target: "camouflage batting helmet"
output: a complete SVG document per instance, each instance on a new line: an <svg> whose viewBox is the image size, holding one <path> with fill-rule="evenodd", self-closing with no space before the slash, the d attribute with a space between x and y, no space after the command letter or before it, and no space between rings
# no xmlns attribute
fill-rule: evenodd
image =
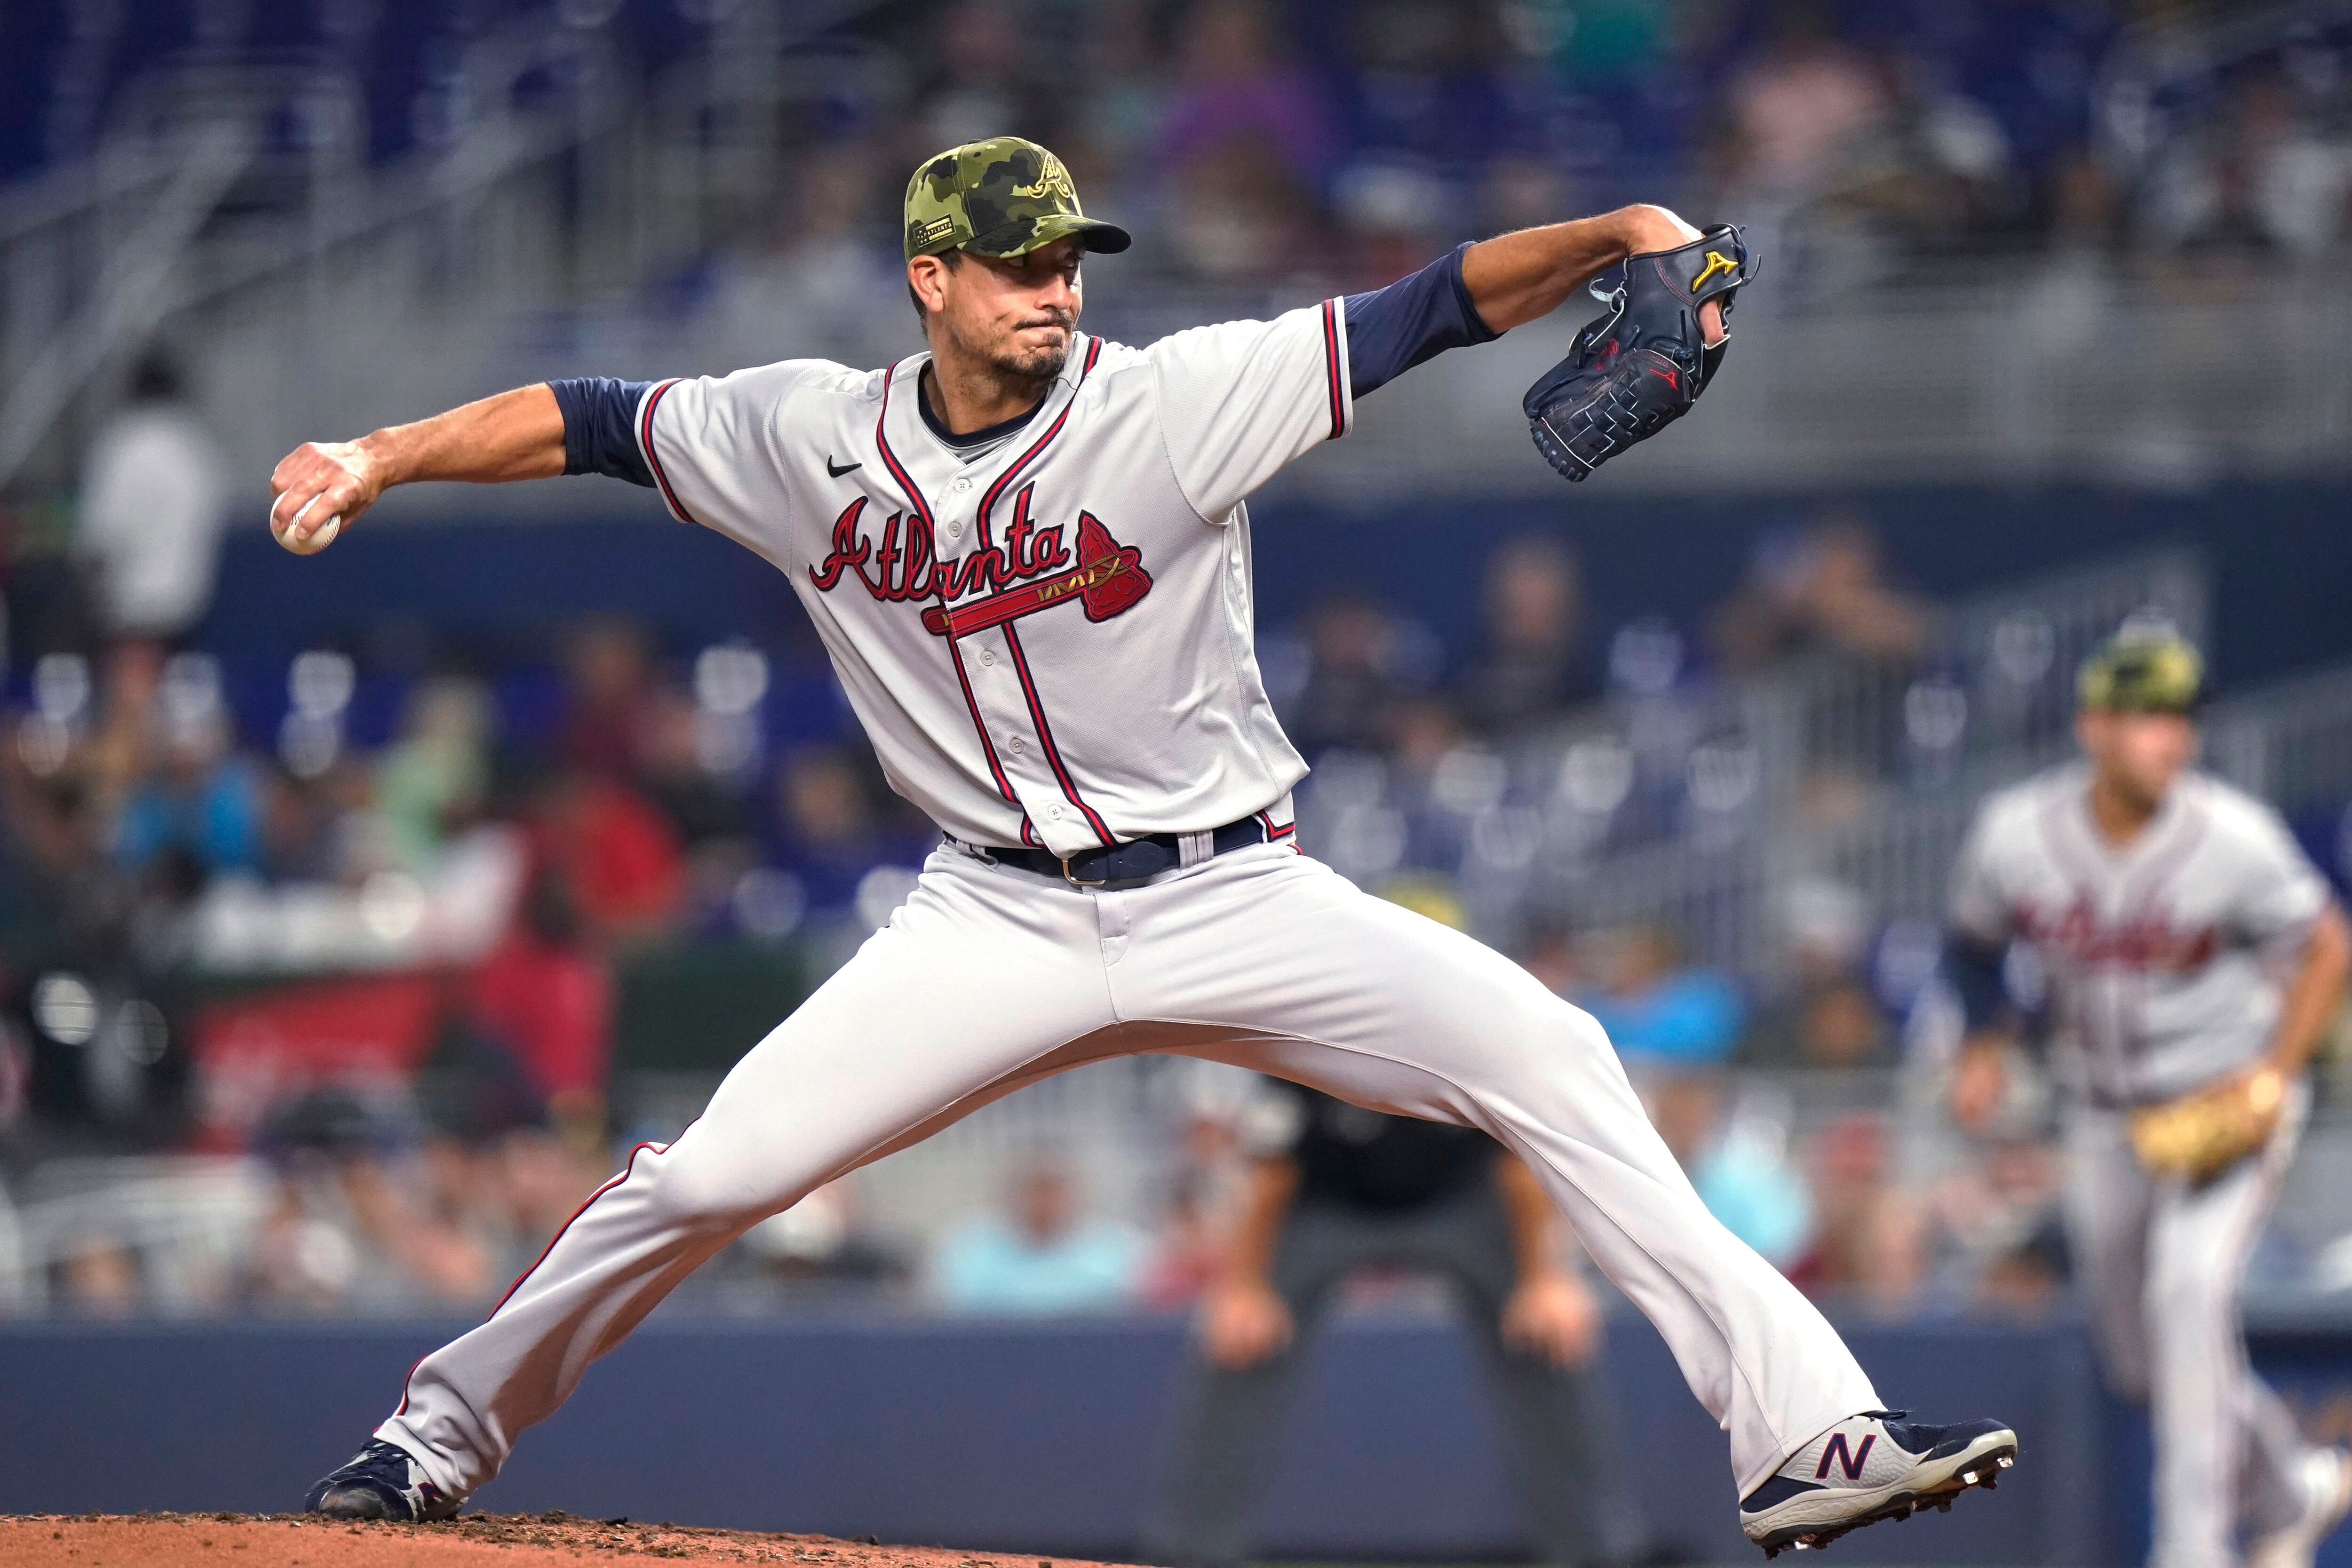
<svg viewBox="0 0 2352 1568"><path fill-rule="evenodd" d="M2194 710L2203 692L2203 659L2195 647L2168 627L2126 627L2085 661L2077 678L2080 707L2090 710L2185 713Z"/></svg>
<svg viewBox="0 0 2352 1568"><path fill-rule="evenodd" d="M1116 253L1129 248L1132 237L1117 226L1085 216L1068 174L1059 159L1043 146L1022 138L1007 136L967 143L924 161L908 182L904 205L906 257L933 255L961 247L983 256L1014 257L1073 234L1089 252Z"/></svg>

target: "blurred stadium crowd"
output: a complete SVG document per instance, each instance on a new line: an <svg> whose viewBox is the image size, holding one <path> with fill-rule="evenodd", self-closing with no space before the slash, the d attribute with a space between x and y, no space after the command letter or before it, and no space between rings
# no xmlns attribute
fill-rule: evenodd
<svg viewBox="0 0 2352 1568"><path fill-rule="evenodd" d="M127 379L62 494L16 496L5 584L11 658L0 759L0 1313L320 1313L487 1307L633 1142L674 1134L722 1066L890 913L933 837L884 784L822 666L796 643L679 645L625 617L583 620L530 655L497 662L368 628L270 665L215 652L259 628L205 628L227 529L258 527L257 497L162 353ZM2214 19L2185 3L2042 0L1891 5L1392 0L1358 5L960 0L850 7L810 45L824 81L774 129L793 177L716 222L690 267L646 280L646 306L744 321L743 340L828 353L837 323L902 308L894 224L898 174L936 148L1009 128L1046 140L1139 236L1138 264L1102 289L1355 288L1389 280L1458 239L1649 195L1751 216L1807 289L1927 275L1971 257L2084 249L2320 256L2342 237L2352 171L2342 41L2323 26L2137 99L2106 89L2158 28ZM2196 631L2197 594L2169 602L2141 578L1969 617L1903 587L1864 516L1841 512L1759 542L1747 580L1703 617L1595 625L1574 551L1545 533L1496 552L1474 642L1449 647L1404 605L1351 590L1264 638L1269 688L1317 775L1301 795L1302 842L1365 885L1492 941L1602 1019L1709 1206L1809 1291L1881 1313L2055 1310L2067 1276L2046 1099L2027 1083L1988 1139L1961 1140L1937 1110L1950 1013L1932 978L1934 857L1915 857L1902 897L1832 853L1895 798L1944 811L2063 747L2072 658L2151 600ZM761 1226L680 1296L719 1310L768 1310L822 1298L1004 1312L1179 1309L1211 1278L1246 1164L1282 1137L1261 1085L1173 1061L1110 1063L1026 1094ZM750 0L565 0L551 16L507 5L194 0L186 5L11 6L0 75L0 171L35 180L140 110L141 70L163 58L335 64L345 98L289 130L381 163L463 137L476 47L521 30L562 43L510 83L561 99L653 94L667 71L718 67ZM2352 1280L2340 1202L2256 1274ZM1725 892L1694 866L1747 855L1769 884ZM2323 868L2336 878L2340 790L2311 821Z"/></svg>
<svg viewBox="0 0 2352 1568"><path fill-rule="evenodd" d="M2231 33L2234 7L2189 0L1385 0L1345 5L1213 0L900 0L811 10L742 0L567 0L549 10L513 0L190 0L84 6L51 0L11 7L0 102L0 175L31 177L98 150L109 134L179 125L171 70L233 65L256 92L274 76L302 84L272 132L287 159L381 164L450 148L520 103L597 110L660 95L782 35L801 71L770 87L761 143L787 151L772 184L712 218L715 237L778 260L768 280L821 316L832 289L897 291L894 230L898 174L935 149L1010 128L1047 142L1143 240L1122 279L1221 283L1309 278L1354 289L1387 281L1453 241L1640 197L1743 215L1787 258L1781 227L1851 258L1826 272L1780 263L1832 291L1860 268L1901 274L1986 249L2115 245L2152 255L2203 247L2323 255L2344 229L2347 179L2343 24L2325 11Z"/></svg>
<svg viewBox="0 0 2352 1568"><path fill-rule="evenodd" d="M204 437L160 395L131 407L92 454L78 568L43 579L38 637L86 642L34 657L0 756L0 943L9 1002L0 1042L0 1174L14 1203L0 1247L12 1310L80 1313L394 1310L488 1303L634 1141L673 1135L710 1077L615 1067L625 986L646 986L655 1014L689 987L751 988L776 1010L887 917L932 837L887 789L834 701L775 708L769 656L745 645L665 649L622 619L576 625L550 668L485 670L430 658L405 679L320 647L291 660L274 723L242 724L215 656L175 647L200 616L216 539L168 606L132 591L151 556L109 556L106 509L129 489L148 520L171 515L191 468L136 475L139 442ZM1454 658L1406 612L1356 593L1328 599L1266 649L1278 706L1318 769L1300 801L1309 847L1399 901L1493 939L1602 1020L1711 1207L1807 1288L1885 1310L2052 1310L2066 1274L2042 1104L2029 1094L1981 1147L1961 1147L1937 1122L1933 922L1886 919L1860 888L1822 873L1775 884L1766 963L1701 962L1670 915L1596 916L1570 865L1607 876L1611 853L1832 829L1874 791L1923 789L1916 736L1888 763L1816 751L1785 804L1766 804L1753 739L1709 727L1725 700L1790 674L1891 681L1916 729L1941 612L1885 579L1865 523L1840 515L1760 549L1751 578L1697 627L1637 619L1596 647L1570 550L1528 537L1493 557L1480 645ZM1209 1281L1247 1163L1279 1143L1279 1107L1244 1076L1193 1064L1119 1062L1022 1097L932 1146L835 1184L755 1232L687 1296L735 1311L873 1289L894 1302L993 1312L1179 1307ZM668 1033L709 1026L690 1006L683 1021L637 1018L635 1064L659 1063Z"/></svg>

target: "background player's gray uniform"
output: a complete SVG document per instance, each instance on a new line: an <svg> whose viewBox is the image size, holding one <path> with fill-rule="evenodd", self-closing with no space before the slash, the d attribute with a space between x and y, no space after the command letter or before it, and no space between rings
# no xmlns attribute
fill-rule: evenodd
<svg viewBox="0 0 2352 1568"><path fill-rule="evenodd" d="M2109 1373L2119 1392L2150 1404L2158 1441L2154 1561L2164 1568L2200 1568L2235 1562L2234 1523L2261 1533L2294 1523L2305 1504L2298 1472L2303 1447L2288 1413L2249 1369L2237 1308L2244 1265L2290 1161L2305 1103L2299 1088L2266 1151L2200 1189L2151 1179L2134 1155L2126 1129L2131 1107L2174 1097L2249 1065L2269 1047L2284 982L2330 894L2273 810L2211 778L2185 774L2137 841L2118 850L2099 833L2089 813L2089 769L2076 763L1995 795L1983 805L1957 868L1949 915L1959 934L1988 948L2015 940L2031 943L2048 976L2053 1068L2066 1089L2067 1226Z"/></svg>

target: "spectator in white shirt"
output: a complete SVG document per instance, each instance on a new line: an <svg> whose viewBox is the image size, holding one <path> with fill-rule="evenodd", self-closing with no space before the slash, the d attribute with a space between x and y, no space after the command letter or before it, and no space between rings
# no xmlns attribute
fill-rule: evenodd
<svg viewBox="0 0 2352 1568"><path fill-rule="evenodd" d="M101 623L110 637L173 640L200 622L214 592L229 502L227 465L218 444L184 399L180 375L168 357L152 353L133 374L129 401L97 435L86 460L79 526L80 549L95 566L97 601Z"/></svg>

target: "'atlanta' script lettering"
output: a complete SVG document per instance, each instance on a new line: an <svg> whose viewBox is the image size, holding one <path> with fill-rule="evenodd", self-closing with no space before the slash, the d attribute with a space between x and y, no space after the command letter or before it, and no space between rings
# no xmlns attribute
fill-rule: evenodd
<svg viewBox="0 0 2352 1568"><path fill-rule="evenodd" d="M2177 930L2164 912L2153 910L2119 922L2104 921L2087 897L2078 897L2062 910L2050 910L2024 902L2014 910L2015 926L2028 940L2053 947L2082 964L2192 975L2211 961L2219 944L2219 933L2211 925Z"/></svg>
<svg viewBox="0 0 2352 1568"><path fill-rule="evenodd" d="M1061 525L1035 527L1029 519L1033 485L1021 488L1002 542L988 539L961 560L942 561L937 556L930 523L921 517L893 510L883 520L877 540L865 532L864 519L869 498L859 496L835 519L828 557L809 573L818 591L831 592L845 572L855 575L875 599L885 602L954 601L972 593L999 588L1066 568L1073 559Z"/></svg>

